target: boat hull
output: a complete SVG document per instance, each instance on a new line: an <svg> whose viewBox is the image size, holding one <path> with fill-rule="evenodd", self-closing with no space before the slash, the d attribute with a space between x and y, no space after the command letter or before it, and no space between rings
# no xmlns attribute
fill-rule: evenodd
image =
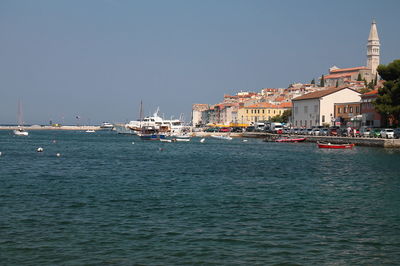
<svg viewBox="0 0 400 266"><path fill-rule="evenodd" d="M329 149L351 149L356 145L354 144L331 144L327 143L327 144L322 143L318 143L318 147L320 148Z"/></svg>
<svg viewBox="0 0 400 266"><path fill-rule="evenodd" d="M140 137L142 140L158 140L165 139L165 135L159 134L141 134Z"/></svg>
<svg viewBox="0 0 400 266"><path fill-rule="evenodd" d="M27 136L30 134L26 131L14 130L14 134L18 136Z"/></svg>

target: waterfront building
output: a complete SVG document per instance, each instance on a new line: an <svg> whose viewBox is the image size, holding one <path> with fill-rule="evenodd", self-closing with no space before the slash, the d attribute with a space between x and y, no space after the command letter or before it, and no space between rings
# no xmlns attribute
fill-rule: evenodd
<svg viewBox="0 0 400 266"><path fill-rule="evenodd" d="M237 117L239 123L248 125L253 124L257 122L264 121L268 121L275 116L282 115L284 111L291 108L292 104L289 102L282 103L278 105L262 102L261 103L257 103L253 105L239 107Z"/></svg>
<svg viewBox="0 0 400 266"><path fill-rule="evenodd" d="M192 124L194 127L207 124L208 123L207 112L204 111L206 111L210 108L208 104L193 104L192 107Z"/></svg>
<svg viewBox="0 0 400 266"><path fill-rule="evenodd" d="M292 99L293 107L292 115L293 127L301 127L310 128L314 126L321 126L325 124L333 125L335 121L334 110L334 104L342 102L359 102L361 93L349 88L346 87L342 88L332 88L324 90L312 92L296 98Z"/></svg>
<svg viewBox="0 0 400 266"><path fill-rule="evenodd" d="M378 89L373 90L362 95L361 96L361 106L362 122L362 126L373 127L381 127L382 123L382 118L380 114L376 111L374 107L373 102L376 98L378 94Z"/></svg>
<svg viewBox="0 0 400 266"><path fill-rule="evenodd" d="M335 126L346 126L355 127L359 128L361 125L362 116L361 115L361 102L357 101L358 102L334 103L334 108Z"/></svg>

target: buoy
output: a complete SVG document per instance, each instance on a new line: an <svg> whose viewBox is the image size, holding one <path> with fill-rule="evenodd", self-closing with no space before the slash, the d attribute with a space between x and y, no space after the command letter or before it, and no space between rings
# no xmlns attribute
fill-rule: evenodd
<svg viewBox="0 0 400 266"><path fill-rule="evenodd" d="M132 144L135 144L135 142L132 142Z"/></svg>
<svg viewBox="0 0 400 266"><path fill-rule="evenodd" d="M205 138L202 138L200 141L202 144L205 140Z"/></svg>
<svg viewBox="0 0 400 266"><path fill-rule="evenodd" d="M247 142L249 140L245 139L244 138L243 142Z"/></svg>
<svg viewBox="0 0 400 266"><path fill-rule="evenodd" d="M43 148L42 147L38 147L40 148L37 148L37 152L43 152Z"/></svg>
<svg viewBox="0 0 400 266"><path fill-rule="evenodd" d="M56 143L56 140L51 141L54 143Z"/></svg>
<svg viewBox="0 0 400 266"><path fill-rule="evenodd" d="M59 153L57 153L56 156L59 157L62 155Z"/></svg>
<svg viewBox="0 0 400 266"><path fill-rule="evenodd" d="M0 157L2 154L2 152L0 152Z"/></svg>

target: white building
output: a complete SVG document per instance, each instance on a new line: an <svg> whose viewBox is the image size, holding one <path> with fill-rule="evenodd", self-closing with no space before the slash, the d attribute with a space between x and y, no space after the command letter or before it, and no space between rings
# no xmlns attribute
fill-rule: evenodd
<svg viewBox="0 0 400 266"><path fill-rule="evenodd" d="M335 119L334 114L334 104L342 102L360 102L360 93L352 89L346 87L344 88L333 88L314 92L292 99L293 108L292 111L292 119L294 127L301 127L310 128L314 126L321 126L324 124L328 124L332 125Z"/></svg>

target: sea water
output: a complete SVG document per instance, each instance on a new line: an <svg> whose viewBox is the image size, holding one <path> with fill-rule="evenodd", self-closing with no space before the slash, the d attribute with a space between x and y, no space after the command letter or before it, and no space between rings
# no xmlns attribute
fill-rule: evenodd
<svg viewBox="0 0 400 266"><path fill-rule="evenodd" d="M0 131L0 265L137 265L223 264L228 265L312 264L355 265L399 264L400 258L400 151L380 148L355 147L351 150L324 150L311 143L267 143L255 138L245 142L240 139L227 140L207 139L203 144L198 137L189 142L167 143L142 141L136 137L119 135L109 131L92 133L69 131L31 131L28 137L13 136L10 131ZM41 147L45 150L39 154L36 150Z"/></svg>

